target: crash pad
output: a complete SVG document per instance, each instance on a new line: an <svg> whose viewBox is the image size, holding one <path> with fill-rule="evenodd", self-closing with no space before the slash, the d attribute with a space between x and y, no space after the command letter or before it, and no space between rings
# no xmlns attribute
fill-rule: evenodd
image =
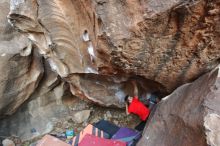
<svg viewBox="0 0 220 146"><path fill-rule="evenodd" d="M95 136L103 138L108 138L106 139L111 138L108 136L110 135L101 130L97 128L90 124L86 127L86 128L81 131L78 135L73 138L72 142L72 146L78 146L78 145L84 137L86 134L90 134Z"/></svg>
<svg viewBox="0 0 220 146"><path fill-rule="evenodd" d="M140 139L141 135L141 133L135 130L129 128L123 127L121 128L113 135L111 139L122 141L127 143L128 146L132 145L132 144Z"/></svg>
<svg viewBox="0 0 220 146"><path fill-rule="evenodd" d="M102 130L107 133L108 133L111 138L120 128L114 124L108 121L101 119L103 120L101 120L98 122L94 124L94 126L101 130Z"/></svg>
<svg viewBox="0 0 220 146"><path fill-rule="evenodd" d="M126 146L126 143L124 142L113 140L101 138L93 135L88 134L87 133L79 144L79 146Z"/></svg>
<svg viewBox="0 0 220 146"><path fill-rule="evenodd" d="M38 143L36 146L72 146L54 137L49 135L45 135Z"/></svg>

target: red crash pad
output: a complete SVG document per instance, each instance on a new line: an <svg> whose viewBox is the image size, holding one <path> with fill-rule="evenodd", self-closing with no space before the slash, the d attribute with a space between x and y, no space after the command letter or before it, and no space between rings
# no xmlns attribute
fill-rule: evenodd
<svg viewBox="0 0 220 146"><path fill-rule="evenodd" d="M54 137L49 135L45 135L38 143L36 146L70 146L70 145Z"/></svg>
<svg viewBox="0 0 220 146"><path fill-rule="evenodd" d="M124 142L114 140L106 139L94 136L95 135L86 134L82 140L79 144L79 146L126 146L126 143Z"/></svg>
<svg viewBox="0 0 220 146"><path fill-rule="evenodd" d="M106 133L102 131L90 124L86 127L86 128L81 131L78 135L73 138L72 142L72 146L78 146L78 143L80 143L82 139L83 139L86 134L89 134L104 138L109 138L109 135Z"/></svg>

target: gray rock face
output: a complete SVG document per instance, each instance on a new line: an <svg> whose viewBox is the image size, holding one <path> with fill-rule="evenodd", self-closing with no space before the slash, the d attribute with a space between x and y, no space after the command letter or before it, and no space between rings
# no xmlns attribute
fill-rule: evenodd
<svg viewBox="0 0 220 146"><path fill-rule="evenodd" d="M204 125L206 129L207 140L207 144L211 145L212 146L216 146L220 145L220 125L219 127L220 120L220 116L216 114L210 114L206 116L204 121L205 121Z"/></svg>
<svg viewBox="0 0 220 146"><path fill-rule="evenodd" d="M143 146L147 145L152 146L203 146L211 145L209 146L216 146L220 145L219 137L220 135L219 127L220 119L220 74L218 69L210 73L205 74L194 82L190 84L186 84L180 87L159 104L153 117L148 121L147 126L144 131L143 137L138 144L138 146Z"/></svg>
<svg viewBox="0 0 220 146"><path fill-rule="evenodd" d="M89 110L82 110L84 111L80 111L74 114L72 119L73 119L74 122L78 123L82 123L87 121L90 115L91 111Z"/></svg>
<svg viewBox="0 0 220 146"><path fill-rule="evenodd" d="M2 64L0 71L2 75L0 79L1 83L0 90L1 90L0 95L0 115L10 115L16 111L21 105L23 103L28 99L35 90L37 88L38 84L42 77L44 71L41 62L41 57L39 57L35 52L31 55L26 57L22 57L18 54L14 56L5 56L3 60L3 58L1 58L1 66Z"/></svg>
<svg viewBox="0 0 220 146"><path fill-rule="evenodd" d="M2 144L4 145L2 146L15 146L14 142L8 139L4 139L6 140L3 140Z"/></svg>
<svg viewBox="0 0 220 146"><path fill-rule="evenodd" d="M69 109L67 103L71 104L71 99L73 98L71 94L68 89L68 85L62 82L56 73L52 72L50 69L49 65L46 61L44 64L44 76L40 82L39 85L35 91L30 97L27 102L24 103L12 116L8 116L0 120L0 135L9 136L13 135L19 137L23 141L32 139L38 136L43 135L50 132L53 128L54 124L60 119L69 114ZM32 129L35 129L35 132L32 132Z"/></svg>
<svg viewBox="0 0 220 146"><path fill-rule="evenodd" d="M6 17L9 12L9 3L5 1L1 1L0 4L1 13L0 20L0 75L1 73L0 80L0 119L2 115L10 115L16 111L31 95L35 90L38 84L42 77L43 73L42 59L36 51L36 49L30 41L28 41L27 37L23 34L18 33L7 21Z"/></svg>

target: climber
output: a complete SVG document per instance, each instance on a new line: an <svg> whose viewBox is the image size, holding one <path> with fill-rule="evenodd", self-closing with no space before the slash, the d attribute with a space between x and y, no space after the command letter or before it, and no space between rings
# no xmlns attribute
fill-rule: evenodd
<svg viewBox="0 0 220 146"><path fill-rule="evenodd" d="M125 96L126 110L127 115L129 115L131 113L135 114L139 116L142 122L135 127L135 129L139 131L143 131L144 127L145 127L146 121L150 113L150 110L141 102L140 101L138 98L138 91L137 86L135 82L136 81L132 81L132 83L134 87L134 97L127 95Z"/></svg>
<svg viewBox="0 0 220 146"><path fill-rule="evenodd" d="M161 100L157 94L159 93L156 92L152 92L154 93L146 93L146 95L139 100L143 103L152 111L152 110L159 101L160 103L160 99Z"/></svg>

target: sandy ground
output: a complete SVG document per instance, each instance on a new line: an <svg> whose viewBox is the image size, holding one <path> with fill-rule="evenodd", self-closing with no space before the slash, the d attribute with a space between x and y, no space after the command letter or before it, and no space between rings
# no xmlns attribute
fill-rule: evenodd
<svg viewBox="0 0 220 146"><path fill-rule="evenodd" d="M104 119L110 121L115 124L121 127L125 127L134 128L140 121L138 117L134 115L126 115L125 110L126 109L110 108L102 107L94 104L83 101L79 99L74 99L76 100L74 105L70 105L69 107L72 113L73 114L79 111L86 110L91 110L91 112L90 116L88 120L80 124L75 123L72 118L74 117L69 115L64 118L59 120L56 124L53 131L49 134L60 134L64 132L68 129L74 129L75 134L77 134L83 129L90 123L94 123L100 121L98 120ZM21 143L20 144L18 138L13 139L17 144L15 145L26 146L34 146L36 143L41 137L38 137L38 138L28 141ZM70 140L65 140L68 141Z"/></svg>

